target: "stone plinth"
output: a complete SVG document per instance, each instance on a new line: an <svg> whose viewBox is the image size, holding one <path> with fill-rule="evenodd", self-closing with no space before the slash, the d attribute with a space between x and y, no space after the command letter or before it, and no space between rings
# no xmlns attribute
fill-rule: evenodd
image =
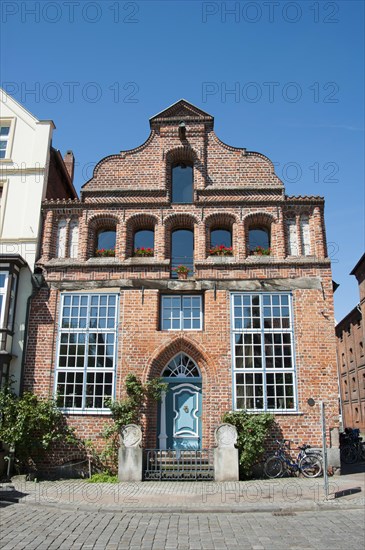
<svg viewBox="0 0 365 550"><path fill-rule="evenodd" d="M226 423L216 427L215 434L215 439L218 447L214 449L214 475L215 481L239 481L239 456L238 449L234 447L237 440L237 429L232 425Z"/></svg>

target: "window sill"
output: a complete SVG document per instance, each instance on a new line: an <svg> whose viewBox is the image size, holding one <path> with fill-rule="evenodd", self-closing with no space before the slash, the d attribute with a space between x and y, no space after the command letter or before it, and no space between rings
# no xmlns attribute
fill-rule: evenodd
<svg viewBox="0 0 365 550"><path fill-rule="evenodd" d="M70 416L111 416L112 413L111 413L110 409L72 409L59 408L60 411L64 414Z"/></svg>
<svg viewBox="0 0 365 550"><path fill-rule="evenodd" d="M227 264L236 263L237 259L233 256L218 256L220 255L212 256L214 255L206 257L206 261L207 263L218 264Z"/></svg>
<svg viewBox="0 0 365 550"><path fill-rule="evenodd" d="M179 329L160 329L160 332L164 333L179 332L190 332L188 333L194 332L199 333L203 332L203 330L202 328L198 329L194 328L195 329L177 328Z"/></svg>
<svg viewBox="0 0 365 550"><path fill-rule="evenodd" d="M304 415L304 413L300 411L286 410L271 410L273 409L267 410L253 410L247 409L248 414L257 414L268 413L276 416L280 415L285 416L300 416ZM235 410L231 412L240 412L244 410L242 409L235 409Z"/></svg>
<svg viewBox="0 0 365 550"><path fill-rule="evenodd" d="M135 257L127 258L123 263L123 265L166 265L166 266L170 265L170 261L169 259L161 260L158 259L154 256L146 256L144 257Z"/></svg>

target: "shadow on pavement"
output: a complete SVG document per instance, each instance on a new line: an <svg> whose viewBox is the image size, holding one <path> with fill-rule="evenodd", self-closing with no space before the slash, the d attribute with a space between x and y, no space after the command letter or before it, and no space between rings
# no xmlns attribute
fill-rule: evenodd
<svg viewBox="0 0 365 550"><path fill-rule="evenodd" d="M26 496L29 494L27 493L21 492L17 490L14 486L10 485L6 485L4 486L0 485L0 503L1 507L3 507L12 504L18 503L21 498Z"/></svg>
<svg viewBox="0 0 365 550"><path fill-rule="evenodd" d="M365 473L365 462L359 462L352 464L345 464L343 461L341 464L341 475L346 475L360 473Z"/></svg>

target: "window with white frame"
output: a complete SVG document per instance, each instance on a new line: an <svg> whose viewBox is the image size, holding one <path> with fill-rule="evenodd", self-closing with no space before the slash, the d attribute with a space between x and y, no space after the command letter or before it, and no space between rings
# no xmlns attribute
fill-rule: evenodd
<svg viewBox="0 0 365 550"><path fill-rule="evenodd" d="M232 295L232 347L234 386L234 409L241 409L267 411L284 410L296 410L296 404L294 350L291 294L281 293L265 293L261 294L236 293Z"/></svg>
<svg viewBox="0 0 365 550"><path fill-rule="evenodd" d="M0 122L0 160L10 159L10 153L12 138L12 119L2 119Z"/></svg>
<svg viewBox="0 0 365 550"><path fill-rule="evenodd" d="M55 388L58 406L64 409L92 410L99 409L107 409L105 401L113 396L116 364L118 295L114 294L82 294L64 293L61 298L61 305L58 341L56 380Z"/></svg>
<svg viewBox="0 0 365 550"><path fill-rule="evenodd" d="M161 303L161 330L202 330L203 323L202 296L180 295L169 295L167 296L162 296Z"/></svg>
<svg viewBox="0 0 365 550"><path fill-rule="evenodd" d="M6 317L5 313L6 305L7 289L9 276L9 272L0 271L0 328L5 328L4 325L5 317Z"/></svg>

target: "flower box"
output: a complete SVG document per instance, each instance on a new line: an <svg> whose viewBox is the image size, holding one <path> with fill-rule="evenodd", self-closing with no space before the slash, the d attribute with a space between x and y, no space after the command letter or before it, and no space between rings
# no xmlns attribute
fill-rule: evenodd
<svg viewBox="0 0 365 550"><path fill-rule="evenodd" d="M250 251L251 256L252 255L261 256L267 256L271 255L271 248L265 248L258 246L256 248Z"/></svg>
<svg viewBox="0 0 365 550"><path fill-rule="evenodd" d="M210 249L209 250L208 252L210 256L232 256L233 252L232 247L227 247L223 245L219 245L214 247Z"/></svg>
<svg viewBox="0 0 365 550"><path fill-rule="evenodd" d="M147 248L142 247L140 248L135 248L134 251L134 256L137 257L153 257L154 255L154 249L149 247Z"/></svg>
<svg viewBox="0 0 365 550"><path fill-rule="evenodd" d="M97 249L95 252L95 256L98 257L115 257L115 249Z"/></svg>

